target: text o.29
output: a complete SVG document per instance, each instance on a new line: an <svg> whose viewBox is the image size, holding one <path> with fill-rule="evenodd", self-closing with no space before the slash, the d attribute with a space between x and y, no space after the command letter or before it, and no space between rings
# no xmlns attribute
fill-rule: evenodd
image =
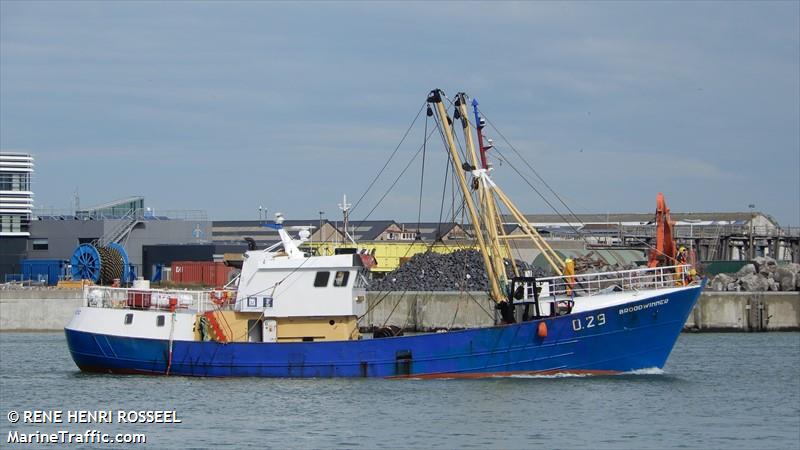
<svg viewBox="0 0 800 450"><path fill-rule="evenodd" d="M604 312L599 314L586 316L582 318L577 318L572 320L572 326L574 331L579 331L585 329L593 328L599 326L605 325L606 319Z"/></svg>

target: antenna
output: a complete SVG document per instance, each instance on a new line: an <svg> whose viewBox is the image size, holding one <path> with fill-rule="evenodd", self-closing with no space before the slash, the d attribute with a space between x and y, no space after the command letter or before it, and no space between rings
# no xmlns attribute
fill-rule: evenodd
<svg viewBox="0 0 800 450"><path fill-rule="evenodd" d="M73 196L73 202L75 213L76 215L80 208L80 204L79 189L76 185Z"/></svg>
<svg viewBox="0 0 800 450"><path fill-rule="evenodd" d="M352 205L347 203L346 194L343 194L343 202L338 204L339 209L342 210L344 222L343 226L345 234L353 243L355 243L353 238L350 234L348 230L349 224L349 211Z"/></svg>

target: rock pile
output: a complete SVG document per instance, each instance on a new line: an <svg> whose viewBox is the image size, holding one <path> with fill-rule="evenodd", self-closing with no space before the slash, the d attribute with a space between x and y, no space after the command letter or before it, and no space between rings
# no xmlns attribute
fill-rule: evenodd
<svg viewBox="0 0 800 450"><path fill-rule="evenodd" d="M448 254L430 253L422 253L415 255L408 261L393 271L386 274L384 278L371 281L368 291L456 291L464 290L471 291L485 291L489 289L483 261L481 254L475 250L460 250ZM531 269L527 263L516 261L519 268L523 270L533 270L534 276L546 276L543 270L535 268ZM509 278L512 274L512 267L510 261L506 261L506 270Z"/></svg>
<svg viewBox="0 0 800 450"><path fill-rule="evenodd" d="M774 259L767 257L757 257L752 264L748 264L742 267L738 272L731 274L719 274L711 279L708 288L713 291L746 291L750 292L761 291L800 291L800 264L792 263L782 266L778 266Z"/></svg>
<svg viewBox="0 0 800 450"><path fill-rule="evenodd" d="M603 258L593 250L585 255L573 258L575 265L575 274L584 274L608 272L623 270L629 270L641 268L634 263L624 264L618 263L610 264L603 259Z"/></svg>

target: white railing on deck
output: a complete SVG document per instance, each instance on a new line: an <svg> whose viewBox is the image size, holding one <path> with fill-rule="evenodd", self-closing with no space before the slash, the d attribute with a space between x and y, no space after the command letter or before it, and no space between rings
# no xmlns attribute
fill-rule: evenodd
<svg viewBox="0 0 800 450"><path fill-rule="evenodd" d="M577 274L573 276L561 276L537 278L537 282L541 287L544 283L549 289L542 288L542 296L563 295L588 296L617 291L635 291L678 287L697 282L695 275L695 281L691 281L689 277L691 266L687 265L671 266L585 274Z"/></svg>
<svg viewBox="0 0 800 450"><path fill-rule="evenodd" d="M169 310L168 298L175 298L177 302L177 311L181 311L201 313L208 311L229 310L233 308L233 300L220 306L211 301L211 291L186 290L174 289L150 289L118 288L102 286L85 286L83 294L84 306L106 308L130 309L129 297L143 293L150 296L150 309Z"/></svg>

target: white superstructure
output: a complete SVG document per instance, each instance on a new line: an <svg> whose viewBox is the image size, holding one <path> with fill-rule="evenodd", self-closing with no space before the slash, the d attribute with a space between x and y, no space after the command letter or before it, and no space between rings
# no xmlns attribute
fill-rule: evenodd
<svg viewBox="0 0 800 450"><path fill-rule="evenodd" d="M266 317L361 316L366 310L366 273L359 254L347 254L328 256L307 256L297 248L307 234L301 232L299 240L293 240L278 222L277 227L281 238L280 251L270 248L264 250L248 251L245 256L237 291L235 310L245 312L261 312Z"/></svg>

